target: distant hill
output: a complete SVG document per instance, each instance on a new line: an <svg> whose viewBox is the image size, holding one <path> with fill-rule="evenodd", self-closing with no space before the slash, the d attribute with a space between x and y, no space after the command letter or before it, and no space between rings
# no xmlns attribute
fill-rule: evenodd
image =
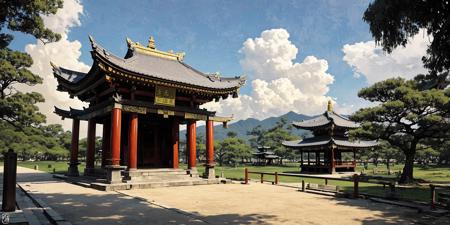
<svg viewBox="0 0 450 225"><path fill-rule="evenodd" d="M277 121L278 121L282 118L286 119L288 124L290 124L294 121L299 121L309 119L313 117L301 114L298 114L292 111L279 117L271 117L263 120L259 120L252 118L247 119L238 121L234 123L228 125L228 128L223 128L223 126L218 124L214 128L214 138L217 140L223 140L228 132L232 131L237 133L238 137L245 139L249 139L251 137L247 133L260 124L263 129L267 129L275 126ZM310 132L309 131L293 128L293 134L298 136L305 135L309 136ZM198 126L197 129L197 135L205 136L205 126ZM180 138L184 140L185 138L186 131L180 131Z"/></svg>

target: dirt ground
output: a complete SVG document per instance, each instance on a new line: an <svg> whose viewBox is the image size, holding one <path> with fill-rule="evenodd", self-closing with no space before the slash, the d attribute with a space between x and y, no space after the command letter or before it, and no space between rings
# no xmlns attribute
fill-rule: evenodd
<svg viewBox="0 0 450 225"><path fill-rule="evenodd" d="M164 188L158 189L134 190L122 191L121 193L131 196L143 198L169 208L176 208L192 213L213 224L348 224L409 224L422 223L416 218L417 211L405 208L363 200L356 200L344 198L336 198L332 197L300 192L292 188L266 184L252 183L248 185L235 184Z"/></svg>
<svg viewBox="0 0 450 225"><path fill-rule="evenodd" d="M300 192L293 188L266 184L252 183L248 185L238 184L230 184L208 185L132 190L117 192L105 192L83 187L52 178L50 174L25 168L18 167L18 181L22 187L47 203L67 220L74 224L189 224L325 224L329 225L350 224L372 225L377 224L432 224L439 225L450 224L450 217L442 217L437 220L423 213L419 213L415 210L359 199L358 200L332 197Z"/></svg>

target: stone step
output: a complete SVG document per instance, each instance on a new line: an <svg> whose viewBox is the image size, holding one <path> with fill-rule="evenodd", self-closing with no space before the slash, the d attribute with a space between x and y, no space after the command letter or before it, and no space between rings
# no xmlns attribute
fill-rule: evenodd
<svg viewBox="0 0 450 225"><path fill-rule="evenodd" d="M127 183L110 184L98 183L92 183L91 186L92 188L105 191L115 191L119 190L140 189L154 188L167 187L184 186L201 185L211 184L211 182L207 180L201 179L191 179L187 180L183 180L163 181L147 181Z"/></svg>

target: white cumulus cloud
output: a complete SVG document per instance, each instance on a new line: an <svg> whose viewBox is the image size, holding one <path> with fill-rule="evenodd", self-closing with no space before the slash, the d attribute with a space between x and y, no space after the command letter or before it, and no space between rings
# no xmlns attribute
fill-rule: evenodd
<svg viewBox="0 0 450 225"><path fill-rule="evenodd" d="M298 49L289 39L289 33L284 29L272 29L263 31L260 37L247 39L244 43L239 52L243 54L243 58L240 62L243 69L253 80L251 81L252 91L251 95L242 95L236 99L227 99L218 103L216 102L205 104L208 109L216 111L221 114L228 115L234 114L235 119L244 119L250 117L262 119L272 116L278 116L291 111L311 115L323 112L330 97L326 96L329 89L334 80L333 76L327 73L328 67L327 61L323 59L319 59L314 56L307 56L301 63L295 61L298 53Z"/></svg>
<svg viewBox="0 0 450 225"><path fill-rule="evenodd" d="M45 103L38 104L41 112L46 115L48 124L57 123L62 124L66 130L71 128L72 123L70 119L62 121L60 117L53 113L55 106L67 109L69 106L73 108L80 108L87 105L76 99L70 99L66 92L60 92L56 90L57 86L57 82L53 75L52 69L50 63L52 62L59 66L79 71L86 72L89 70L89 66L80 61L81 51L82 44L78 41L72 41L68 40L68 34L71 27L81 25L80 18L83 12L83 5L77 0L65 0L63 8L58 10L55 15L46 16L43 18L46 26L56 32L61 34L61 40L53 43L45 44L38 40L35 44L30 44L26 45L25 50L33 59L33 64L30 70L43 78L43 84L37 85L32 87L26 86L21 86L17 89L24 91L35 91L41 93L45 99ZM85 132L81 131L79 135L84 136ZM85 130L84 125L81 130Z"/></svg>
<svg viewBox="0 0 450 225"><path fill-rule="evenodd" d="M384 53L381 47L376 45L374 41L360 42L352 44L348 44L344 45L342 50L344 54L343 60L349 65L351 66L354 72L354 77L358 78L362 76L366 77L368 83L372 84L379 81L394 77L403 77L407 79L411 79L418 74L426 73L426 69L423 67L423 63L421 59L426 53L427 46L430 42L430 37L426 35L426 31L422 31L410 39L405 47L400 46L393 50L391 54Z"/></svg>

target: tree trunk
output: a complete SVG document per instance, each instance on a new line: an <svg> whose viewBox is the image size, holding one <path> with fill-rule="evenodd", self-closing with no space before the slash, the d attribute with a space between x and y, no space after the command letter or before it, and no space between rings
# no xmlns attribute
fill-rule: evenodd
<svg viewBox="0 0 450 225"><path fill-rule="evenodd" d="M390 164L390 158L388 158L386 159L387 173L389 175L391 175Z"/></svg>
<svg viewBox="0 0 450 225"><path fill-rule="evenodd" d="M413 181L414 157L415 159L416 148L417 142L415 142L413 141L409 150L404 152L406 158L405 163L405 167L404 165L403 171L400 178L399 183L404 184L412 183Z"/></svg>

